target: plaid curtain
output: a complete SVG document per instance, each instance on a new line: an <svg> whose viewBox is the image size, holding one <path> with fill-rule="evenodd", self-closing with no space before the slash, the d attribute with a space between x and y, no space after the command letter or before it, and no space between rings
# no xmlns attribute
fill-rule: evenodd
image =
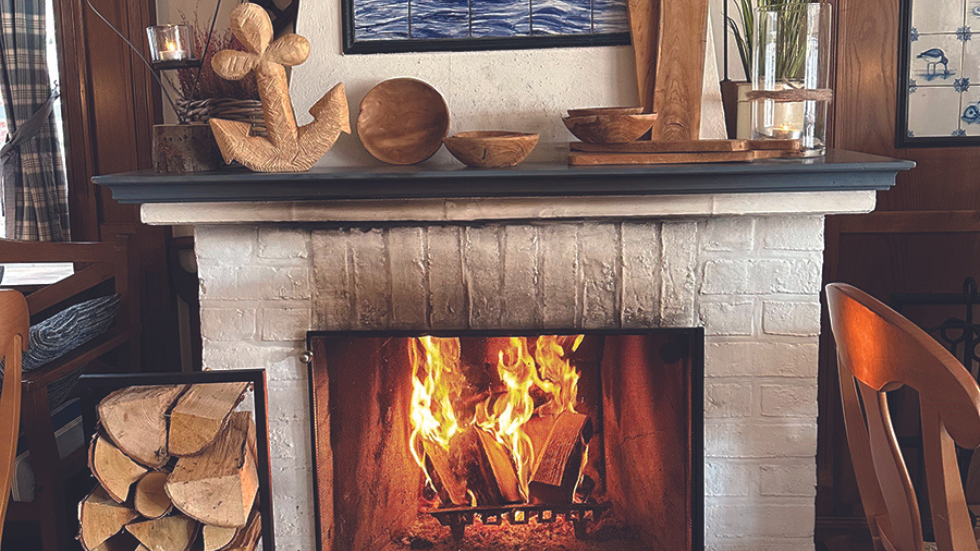
<svg viewBox="0 0 980 551"><path fill-rule="evenodd" d="M67 180L52 107L57 96L51 88L47 63L46 1L40 0L0 0L0 16L3 20L0 35L0 79L9 133L8 143L0 153L0 161L3 165L4 211L7 218L7 237L20 240L59 241L69 240Z"/></svg>

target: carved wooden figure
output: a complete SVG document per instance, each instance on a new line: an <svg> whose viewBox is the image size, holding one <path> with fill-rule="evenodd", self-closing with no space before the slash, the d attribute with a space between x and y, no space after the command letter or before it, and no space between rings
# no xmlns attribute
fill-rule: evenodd
<svg viewBox="0 0 980 551"><path fill-rule="evenodd" d="M342 132L350 133L349 112L343 84L338 84L319 100L309 111L315 120L309 124L298 128L288 89L285 67L299 65L306 61L310 52L309 40L295 34L287 34L273 42L273 26L266 11L256 4L244 3L233 10L231 17L231 30L248 51L221 50L215 55L211 63L217 75L228 80L238 80L255 71L269 137L249 136L250 124L211 118L210 123L223 156L226 162L237 161L257 172L295 172L306 171L330 149Z"/></svg>

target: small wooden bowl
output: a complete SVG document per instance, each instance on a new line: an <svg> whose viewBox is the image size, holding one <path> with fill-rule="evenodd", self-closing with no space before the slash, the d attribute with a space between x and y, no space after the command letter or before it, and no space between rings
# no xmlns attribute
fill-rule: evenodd
<svg viewBox="0 0 980 551"><path fill-rule="evenodd" d="M469 167L482 168L489 168L512 167L525 160L538 143L539 135L514 132L498 131L475 131L459 133L443 139L444 143L453 156Z"/></svg>
<svg viewBox="0 0 980 551"><path fill-rule="evenodd" d="M611 114L632 115L642 114L643 110L643 107L599 107L597 108L592 108L572 109L568 110L568 115L573 117L595 115L607 115Z"/></svg>
<svg viewBox="0 0 980 551"><path fill-rule="evenodd" d="M356 126L360 142L372 156L386 163L398 165L409 165L425 161L437 152L449 129L449 111L444 99L433 87L419 80L408 78L395 78L383 82L372 89L362 100Z"/></svg>
<svg viewBox="0 0 980 551"><path fill-rule="evenodd" d="M642 114L626 115L614 114L564 117L563 121L570 132L582 141L588 143L608 144L613 143L627 143L637 140L652 128L657 115L658 114Z"/></svg>

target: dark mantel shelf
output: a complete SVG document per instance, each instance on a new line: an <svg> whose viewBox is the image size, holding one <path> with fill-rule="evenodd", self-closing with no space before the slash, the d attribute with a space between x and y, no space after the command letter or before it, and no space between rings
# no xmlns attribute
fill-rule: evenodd
<svg viewBox="0 0 980 551"><path fill-rule="evenodd" d="M913 169L914 162L845 151L829 151L824 159L793 161L763 161L744 163L631 166L573 167L557 163L526 163L510 169L470 169L455 165L397 167L393 166L348 168L320 167L304 173L267 174L238 169L182 175L161 175L148 171L94 177L95 183L110 187L115 199L123 203L179 203L394 199L592 196L623 196L867 190L885 190L893 186L898 172Z"/></svg>

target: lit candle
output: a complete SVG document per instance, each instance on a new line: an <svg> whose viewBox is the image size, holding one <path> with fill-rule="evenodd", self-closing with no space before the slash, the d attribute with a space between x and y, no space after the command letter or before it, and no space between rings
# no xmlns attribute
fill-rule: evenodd
<svg viewBox="0 0 980 551"><path fill-rule="evenodd" d="M165 48L160 51L160 59L163 61L174 61L186 59L186 52L183 50L178 50L176 42L172 40L168 40L165 44Z"/></svg>
<svg viewBox="0 0 980 551"><path fill-rule="evenodd" d="M770 134L773 139L799 139L803 133L800 130L792 128L787 124L784 123L781 127L772 127Z"/></svg>

